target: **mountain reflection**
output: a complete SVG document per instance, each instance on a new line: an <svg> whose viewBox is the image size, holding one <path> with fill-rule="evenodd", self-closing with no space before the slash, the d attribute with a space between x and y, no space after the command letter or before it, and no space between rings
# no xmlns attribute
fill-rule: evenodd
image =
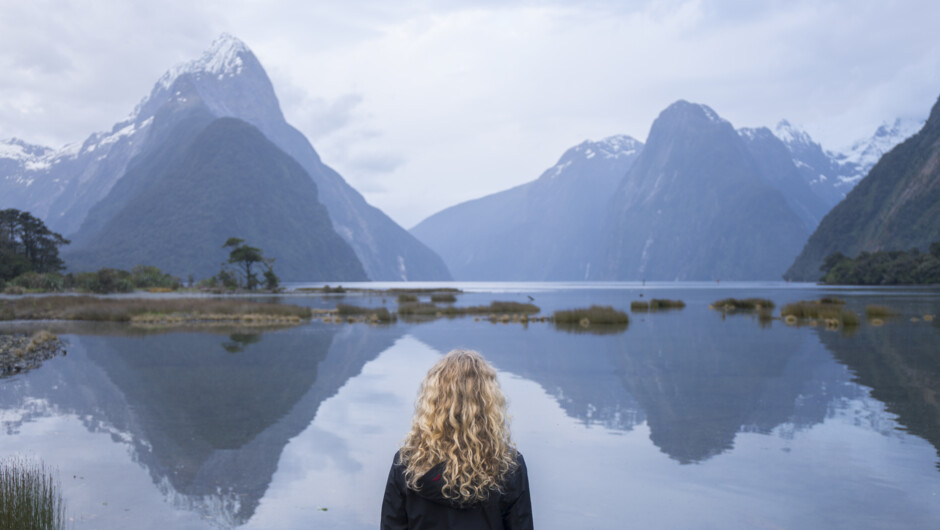
<svg viewBox="0 0 940 530"><path fill-rule="evenodd" d="M285 444L311 424L321 403L362 370L362 366L390 346L401 335L401 329L360 326L335 327L315 323L301 328L273 333L223 336L206 333L170 333L143 338L124 336L73 336L68 374L57 373L51 364L29 379L0 387L0 405L11 409L28 401L47 400L48 407L33 414L76 414L91 431L111 431L113 437L133 445L135 459L147 468L154 483L174 505L199 512L223 526L240 526L251 518L272 479ZM16 422L7 425L8 432L17 430Z"/></svg>
<svg viewBox="0 0 940 530"><path fill-rule="evenodd" d="M819 336L821 341L838 361L849 367L854 375L853 380L872 389L871 396L885 404L888 411L897 415L897 421L910 433L925 439L936 448L938 455L937 466L940 470L940 386L940 350L937 346L938 328L936 324L906 322L899 319L890 321L881 327L864 326L849 340L835 334L820 332Z"/></svg>
<svg viewBox="0 0 940 530"><path fill-rule="evenodd" d="M814 334L784 326L762 328L747 319L728 319L725 323L713 315L686 315L681 321L654 316L630 325L629 332L613 335L573 335L537 325L525 329L509 326L468 327L456 321L412 328L411 334L443 352L458 346L481 350L499 369L533 380L553 395L567 414L584 422L626 431L645 421L649 427L651 441L668 456L683 464L701 462L731 449L738 432L770 433L776 429L792 432L824 421L840 400L864 397L865 390L849 383L851 374L829 356Z"/></svg>

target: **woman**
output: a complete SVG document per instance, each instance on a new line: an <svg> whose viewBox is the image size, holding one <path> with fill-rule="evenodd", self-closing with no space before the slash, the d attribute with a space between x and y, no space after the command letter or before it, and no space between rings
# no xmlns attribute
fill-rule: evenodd
<svg viewBox="0 0 940 530"><path fill-rule="evenodd" d="M431 368L421 385L410 432L393 460L382 505L381 528L385 530L456 529L533 529L533 524L527 474L524 460L510 439L505 399L500 389L494 368L476 351L453 350Z"/></svg>

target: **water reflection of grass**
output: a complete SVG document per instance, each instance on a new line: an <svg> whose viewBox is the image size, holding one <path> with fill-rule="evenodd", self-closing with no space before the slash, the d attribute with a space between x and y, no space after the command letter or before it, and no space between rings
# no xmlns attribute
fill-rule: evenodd
<svg viewBox="0 0 940 530"><path fill-rule="evenodd" d="M53 530L65 528L65 505L60 489L60 484L53 474L47 471L43 463L38 464L18 458L10 458L0 461L0 528L23 530Z"/></svg>

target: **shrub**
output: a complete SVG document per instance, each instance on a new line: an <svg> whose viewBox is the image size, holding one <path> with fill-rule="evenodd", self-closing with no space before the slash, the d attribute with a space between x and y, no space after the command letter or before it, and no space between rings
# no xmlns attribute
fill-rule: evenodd
<svg viewBox="0 0 940 530"><path fill-rule="evenodd" d="M64 277L57 273L39 273L30 271L22 274L10 282L12 285L16 285L26 290L49 292L55 292L63 290L64 286Z"/></svg>
<svg viewBox="0 0 940 530"><path fill-rule="evenodd" d="M418 298L415 294L403 293L398 295L397 300L399 304L418 302Z"/></svg>
<svg viewBox="0 0 940 530"><path fill-rule="evenodd" d="M153 288L166 288L175 290L180 288L182 283L180 279L162 271L158 268L154 266L137 265L130 270L130 280L135 287L144 289Z"/></svg>
<svg viewBox="0 0 940 530"><path fill-rule="evenodd" d="M637 301L632 301L630 305L631 311L636 312L646 312L650 310L650 303L646 301L639 300Z"/></svg>

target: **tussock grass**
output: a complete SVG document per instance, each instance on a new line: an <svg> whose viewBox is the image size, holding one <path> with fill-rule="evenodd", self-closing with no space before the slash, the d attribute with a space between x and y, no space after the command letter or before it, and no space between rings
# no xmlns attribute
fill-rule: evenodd
<svg viewBox="0 0 940 530"><path fill-rule="evenodd" d="M258 315L283 318L292 317L301 320L309 319L313 312L308 308L287 304L253 302L241 299L182 298L175 299L103 298L88 296L51 296L47 297L34 297L0 301L0 320L76 320L129 322L134 319L179 318L183 320L200 320L214 315L217 320L221 314L229 316Z"/></svg>
<svg viewBox="0 0 940 530"><path fill-rule="evenodd" d="M655 299L651 299L649 303L649 309L652 311L679 309L685 308L686 304L681 300Z"/></svg>
<svg viewBox="0 0 940 530"><path fill-rule="evenodd" d="M837 329L841 327L853 327L859 324L858 315L843 307L844 302L827 303L819 300L803 301L787 304L781 310L781 316L785 318L788 324L792 322L791 316L798 321L815 320L825 321L827 329Z"/></svg>
<svg viewBox="0 0 940 530"><path fill-rule="evenodd" d="M23 530L56 530L65 528L65 504L61 492L61 486L54 474L46 469L44 464L31 462L21 458L5 458L0 463L0 528Z"/></svg>
<svg viewBox="0 0 940 530"><path fill-rule="evenodd" d="M884 319L890 317L897 316L897 312L892 309L882 305L871 304L866 306L865 313L867 319Z"/></svg>
<svg viewBox="0 0 940 530"><path fill-rule="evenodd" d="M398 295L397 300L399 304L418 302L418 299L417 295L409 293L403 293Z"/></svg>
<svg viewBox="0 0 940 530"><path fill-rule="evenodd" d="M629 316L624 312L617 310L610 306L602 306L592 305L591 307L568 310L555 311L552 318L554 326L558 329L571 333L614 334L624 332L629 326Z"/></svg>
<svg viewBox="0 0 940 530"><path fill-rule="evenodd" d="M540 312L540 307L531 304L507 301L494 301L486 306L472 306L460 307L448 306L444 307L431 303L415 302L398 305L398 315L413 317L453 317L471 315L510 314L535 314Z"/></svg>
<svg viewBox="0 0 940 530"><path fill-rule="evenodd" d="M342 303L337 305L337 314L347 316L347 320L350 318L360 317L371 322L391 322L395 320L395 315L389 312L387 308L383 307L374 308L362 307Z"/></svg>
<svg viewBox="0 0 940 530"><path fill-rule="evenodd" d="M650 303L646 301L639 300L631 302L630 307L631 311L636 312L648 312L650 309Z"/></svg>
<svg viewBox="0 0 940 530"><path fill-rule="evenodd" d="M555 311L553 314L553 320L557 323L577 323L583 326L595 324L629 324L629 316L625 312L617 310L610 306L603 306L593 305L588 308L580 308L576 309ZM586 324L583 322L587 320Z"/></svg>
<svg viewBox="0 0 940 530"><path fill-rule="evenodd" d="M758 311L764 309L772 309L776 306L770 299L753 298L741 299L731 298L727 298L716 301L710 305L711 308L722 311Z"/></svg>
<svg viewBox="0 0 940 530"><path fill-rule="evenodd" d="M430 298L432 303L452 303L456 302L456 298L455 294L451 293L436 293L432 294Z"/></svg>

